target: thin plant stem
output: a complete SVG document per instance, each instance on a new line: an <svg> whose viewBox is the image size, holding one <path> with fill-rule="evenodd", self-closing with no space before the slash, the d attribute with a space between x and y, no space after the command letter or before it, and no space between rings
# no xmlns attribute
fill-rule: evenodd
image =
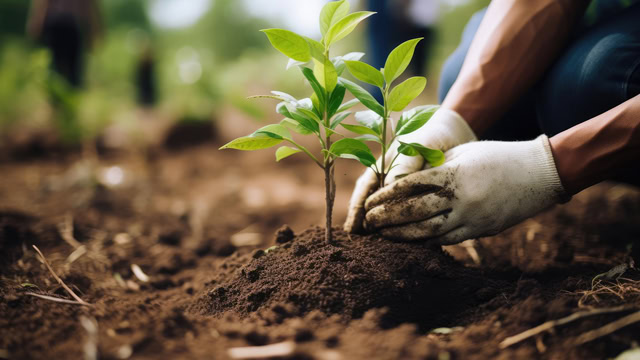
<svg viewBox="0 0 640 360"><path fill-rule="evenodd" d="M287 139L287 141L288 141L306 154L316 163L319 167L324 168L324 165L307 149L303 146L291 139Z"/></svg>
<svg viewBox="0 0 640 360"><path fill-rule="evenodd" d="M75 300L84 305L90 305L90 304L84 301L69 288L55 272L50 265L42 253L37 246L33 245L32 246L37 252L40 256L42 261L45 265L52 275L58 282Z"/></svg>
<svg viewBox="0 0 640 360"><path fill-rule="evenodd" d="M387 171L385 162L386 158L387 146L386 137L387 139L387 121L389 116L389 112L387 106L388 87L383 90L383 99L384 115L382 120L383 126L382 132L381 157L381 168L378 173L379 183L380 188L384 187L385 180Z"/></svg>
<svg viewBox="0 0 640 360"><path fill-rule="evenodd" d="M328 130L330 127L330 119L328 115L328 104L330 95L329 91L325 91L325 97L323 113L323 118L325 138L324 147L327 150L324 155L325 190L325 197L326 207L325 215L326 219L325 240L328 244L332 242L332 219L333 207L335 199L334 162L332 156L328 151L332 145L331 138L331 134ZM324 56L329 59L329 49L326 47Z"/></svg>

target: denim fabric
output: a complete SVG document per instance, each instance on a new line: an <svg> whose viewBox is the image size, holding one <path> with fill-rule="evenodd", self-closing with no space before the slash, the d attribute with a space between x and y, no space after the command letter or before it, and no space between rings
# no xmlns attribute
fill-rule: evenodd
<svg viewBox="0 0 640 360"><path fill-rule="evenodd" d="M587 28L579 26L568 45L544 75L539 83L520 99L483 137L488 139L505 140L522 140L532 138L542 132L551 136L605 112L640 93L640 4L636 4L614 16ZM475 14L465 28L460 45L444 64L438 90L439 99L441 103L457 77L473 37L487 9Z"/></svg>

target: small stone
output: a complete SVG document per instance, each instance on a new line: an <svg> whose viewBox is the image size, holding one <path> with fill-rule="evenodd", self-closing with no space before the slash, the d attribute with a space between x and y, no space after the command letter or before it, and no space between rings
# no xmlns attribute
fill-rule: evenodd
<svg viewBox="0 0 640 360"><path fill-rule="evenodd" d="M294 240L293 239L295 235L292 229L287 225L283 225L280 229L277 230L275 235L276 237L276 242L279 243L286 243L292 240Z"/></svg>
<svg viewBox="0 0 640 360"><path fill-rule="evenodd" d="M252 258L257 259L265 255L265 251L262 250L262 249L258 249L254 251L252 255Z"/></svg>

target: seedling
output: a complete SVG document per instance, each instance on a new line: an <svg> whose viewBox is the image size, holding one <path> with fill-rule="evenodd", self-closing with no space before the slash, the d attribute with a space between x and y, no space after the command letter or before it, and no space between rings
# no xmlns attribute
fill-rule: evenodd
<svg viewBox="0 0 640 360"><path fill-rule="evenodd" d="M380 89L383 99L382 105L368 92L363 88L348 80L340 78L339 83L345 87L365 106L371 110L356 113L355 118L360 125L341 124L345 129L360 135L354 140L371 141L380 144L382 156L378 162L372 161L373 157L368 147L362 147L357 153L352 150L355 146L350 143L352 139L343 139L335 143L332 152L338 156L359 160L364 165L371 168L377 174L380 187L384 186L386 176L392 168L399 154L410 156L421 156L432 166L438 166L444 162L444 154L439 150L427 148L417 143L407 143L399 141L397 153L390 162L386 158L387 152L392 144L399 136L409 134L419 129L428 121L438 108L437 105L420 106L403 113L388 137L388 128L391 124L391 112L404 110L408 104L421 94L426 85L426 78L418 76L409 78L396 86L392 86L393 82L405 71L413 56L415 48L421 38L417 38L402 43L389 54L383 69L378 70L364 62L353 60L344 61L348 69L356 79L375 86ZM347 145L345 149L337 145L342 142Z"/></svg>
<svg viewBox="0 0 640 360"><path fill-rule="evenodd" d="M293 146L281 146L275 151L276 162L298 153L304 153L324 171L326 211L326 241L331 242L332 211L335 197L334 165L337 157L356 159L366 166L372 167L384 182L384 177L392 165L384 162L378 165L371 151L364 141L375 141L381 144L384 156L389 144L396 136L412 132L424 124L436 108L431 108L416 111L400 119L393 137L387 141L386 130L391 111L400 111L424 89L426 79L411 78L391 90L390 85L406 68L412 56L417 40L413 40L400 46L392 52L387 61L388 76L359 60L365 54L355 51L341 56L331 56L331 47L351 33L359 23L375 13L366 11L349 13L349 3L345 0L328 2L322 9L319 20L322 37L319 41L282 29L262 29L275 49L290 58L287 68L298 66L313 91L309 97L300 99L286 93L274 91L269 95L255 96L251 98L267 98L279 100L275 110L285 118L277 124L266 125L247 136L236 138L219 149L257 150L269 148L285 142ZM361 112L355 117L362 125L343 125L346 129L361 135L356 138L350 138L338 132L337 127L351 114L348 110L359 102L374 112L375 118L368 112ZM380 87L384 95L384 106L379 104L368 92L358 85L341 77L347 66L355 77ZM291 132L303 135L313 135L318 139L320 146L320 157L316 155L293 139ZM431 160L437 155L437 151L421 147L416 144L402 144L402 153L409 155L428 155ZM354 95L355 99L344 102L346 89ZM343 137L334 142L334 136Z"/></svg>
<svg viewBox="0 0 640 360"><path fill-rule="evenodd" d="M333 136L337 134L336 127L351 113L347 111L359 101L355 99L343 103L346 90L344 86L338 83L338 79L345 69L345 60L359 60L364 54L355 52L340 56L331 57L331 47L351 33L359 23L375 13L366 11L360 11L349 14L350 5L346 0L327 3L322 9L319 20L322 39L318 41L283 29L270 29L262 30L267 36L273 47L290 58L287 68L297 65L312 88L313 92L310 97L299 99L283 92L273 91L271 95L257 96L279 100L275 110L286 118L278 124L273 124L260 128L250 135L236 139L220 148L230 148L242 150L255 150L268 148L286 142L294 146L281 146L276 151L276 162L300 152L307 155L324 171L326 196L326 241L331 242L332 209L335 197L334 163L337 156L333 151ZM321 149L321 156L314 155L310 150L296 142L291 135L291 131L303 135L314 135L319 141ZM354 140L360 145L364 145L361 141ZM307 66L313 63L313 69Z"/></svg>

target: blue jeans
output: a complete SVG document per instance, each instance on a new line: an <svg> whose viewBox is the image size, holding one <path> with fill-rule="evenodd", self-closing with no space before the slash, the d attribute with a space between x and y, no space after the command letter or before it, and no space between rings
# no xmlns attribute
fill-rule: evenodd
<svg viewBox="0 0 640 360"><path fill-rule="evenodd" d="M640 93L640 4L629 7L618 14L588 28L577 26L571 40L568 45L535 86L528 91L517 103L482 136L487 139L504 140L521 140L530 139L542 133L552 136L609 110ZM475 14L466 25L460 45L444 64L438 90L439 99L441 103L457 77L472 40L487 9Z"/></svg>

